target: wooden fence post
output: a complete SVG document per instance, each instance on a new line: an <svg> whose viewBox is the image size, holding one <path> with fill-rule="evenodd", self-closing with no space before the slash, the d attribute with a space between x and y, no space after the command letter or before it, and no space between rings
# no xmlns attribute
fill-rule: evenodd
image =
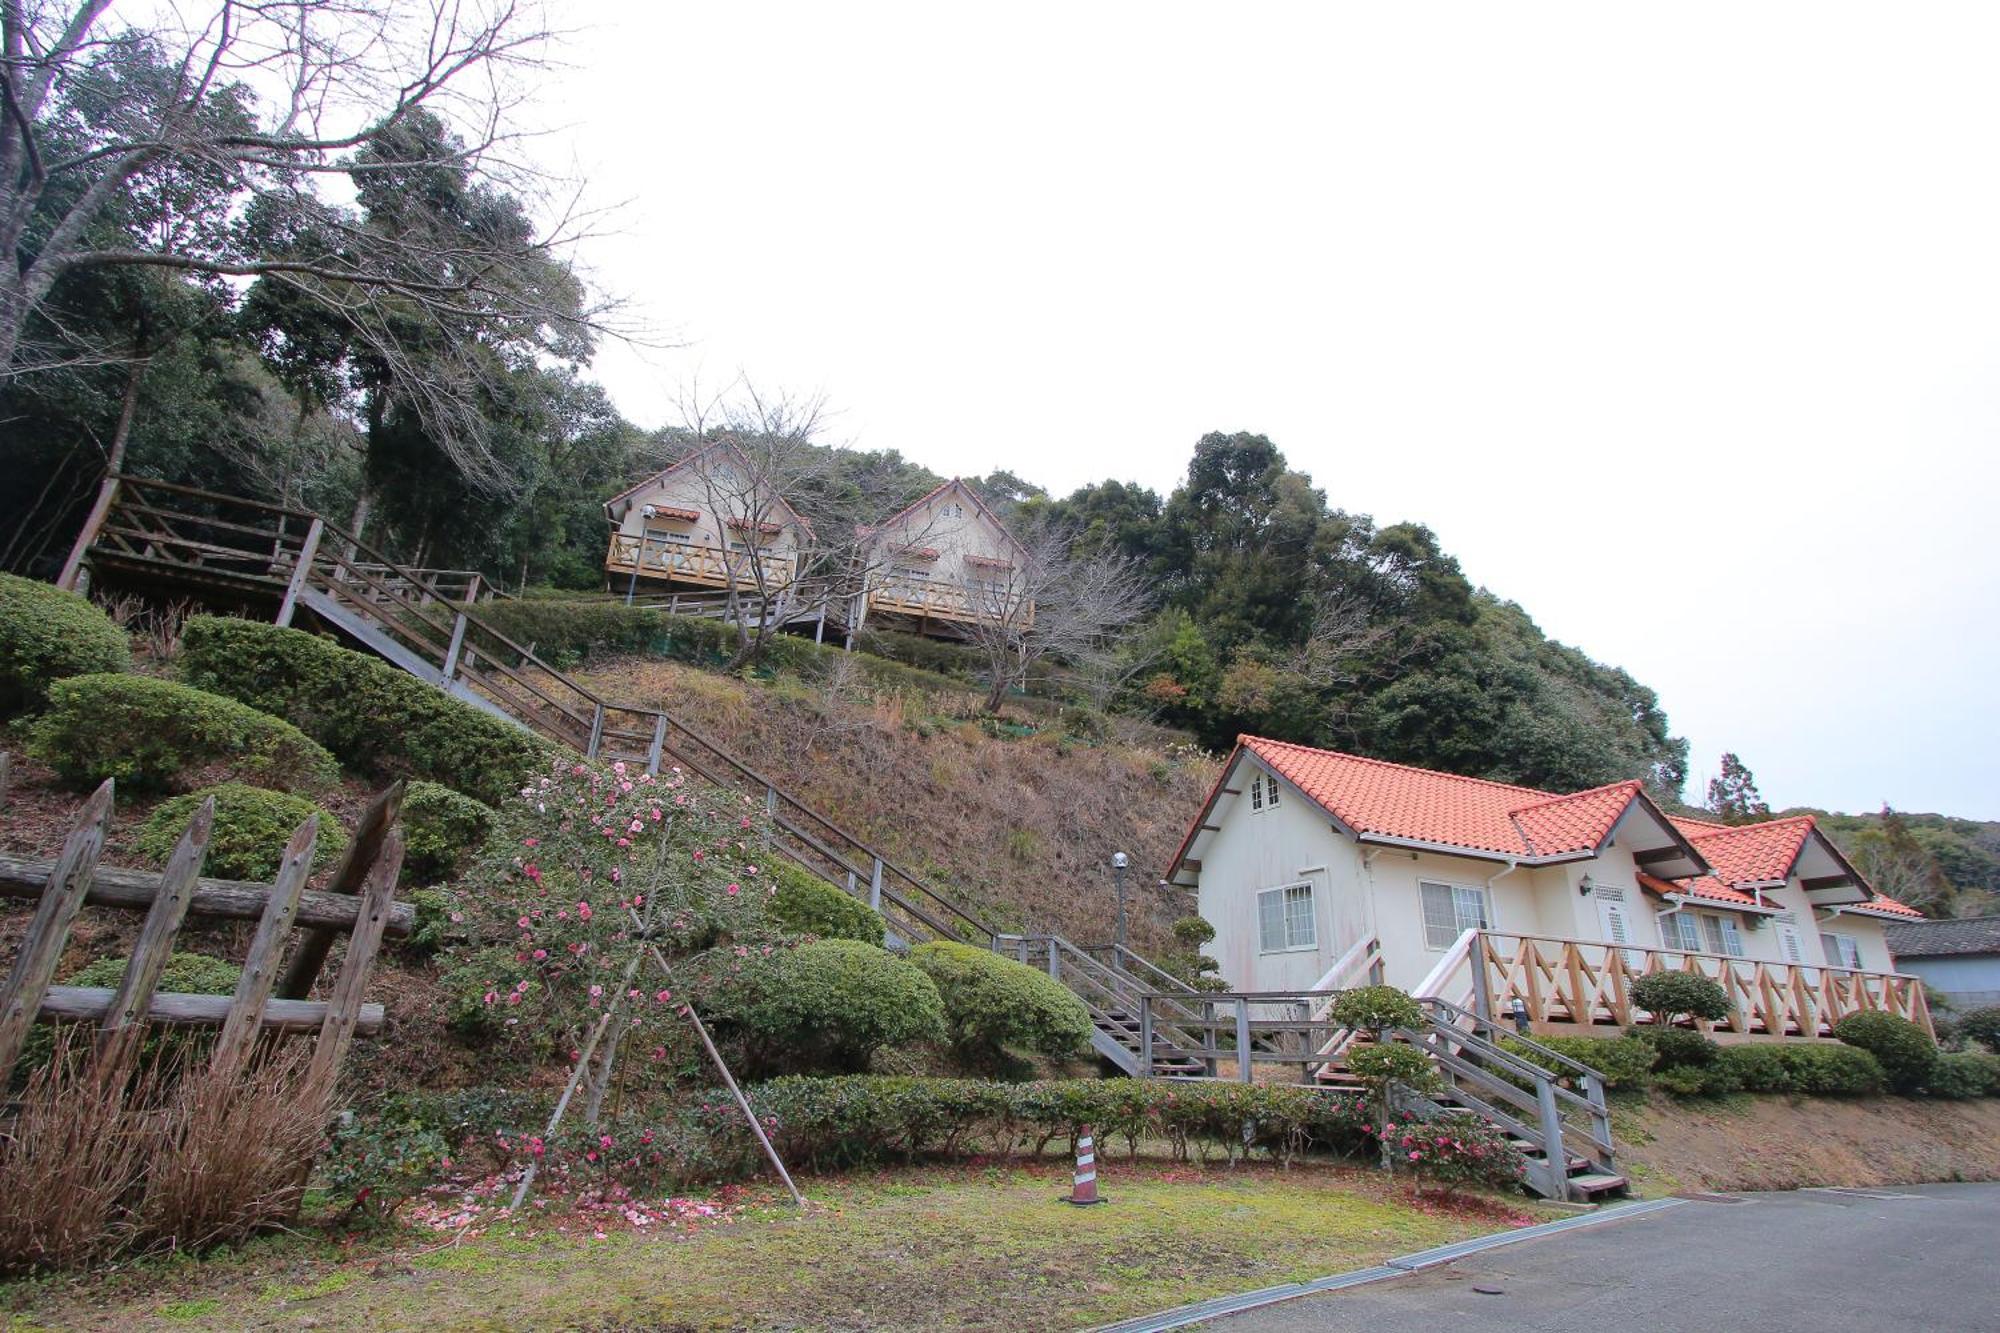
<svg viewBox="0 0 2000 1333"><path fill-rule="evenodd" d="M1249 1003L1246 998L1238 997L1236 1001L1236 1018L1235 1022L1239 1081L1246 1083L1252 1082L1252 1065L1250 1055L1250 1032Z"/></svg>
<svg viewBox="0 0 2000 1333"><path fill-rule="evenodd" d="M284 851L276 877L244 963L234 997L216 1045L211 1067L224 1083L234 1078L247 1062L259 1036L262 1017L276 977L278 959L295 916L317 844L318 815L309 815L293 834Z"/></svg>
<svg viewBox="0 0 2000 1333"><path fill-rule="evenodd" d="M341 1061L354 1034L368 975L384 934L404 856L404 841L401 831L392 827L387 831L362 886L360 914L351 933L345 958L329 999L327 1011L308 1072L307 1087L316 1096L331 1096Z"/></svg>
<svg viewBox="0 0 2000 1333"><path fill-rule="evenodd" d="M315 515L309 525L274 624L285 628L291 624L299 595L307 585L323 532L324 520Z"/></svg>
<svg viewBox="0 0 2000 1333"><path fill-rule="evenodd" d="M106 1070L117 1070L140 1041L154 992L171 955L172 945L185 918L212 832L216 805L212 797L205 800L183 833L170 857L123 977L100 1028L98 1059Z"/></svg>
<svg viewBox="0 0 2000 1333"><path fill-rule="evenodd" d="M114 784L109 778L86 801L68 837L22 943L17 961L0 988L0 1087L8 1080L53 978L72 924L87 892L105 841L107 819L113 802Z"/></svg>
<svg viewBox="0 0 2000 1333"><path fill-rule="evenodd" d="M361 892L363 883L380 854L386 836L399 815L407 784L399 780L377 796L362 818L327 889L331 892L351 895ZM276 990L278 998L307 999L339 931L322 927L310 930L303 939Z"/></svg>

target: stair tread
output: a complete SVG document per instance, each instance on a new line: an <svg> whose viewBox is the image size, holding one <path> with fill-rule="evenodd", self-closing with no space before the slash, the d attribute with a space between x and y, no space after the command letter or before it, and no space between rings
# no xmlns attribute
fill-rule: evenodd
<svg viewBox="0 0 2000 1333"><path fill-rule="evenodd" d="M1599 1172L1573 1175L1568 1178L1572 1188L1586 1192L1597 1192L1629 1185L1628 1179L1620 1174Z"/></svg>

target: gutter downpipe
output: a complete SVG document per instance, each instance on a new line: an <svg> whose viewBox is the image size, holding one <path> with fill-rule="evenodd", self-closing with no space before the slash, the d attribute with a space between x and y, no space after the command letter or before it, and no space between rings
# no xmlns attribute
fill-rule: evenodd
<svg viewBox="0 0 2000 1333"><path fill-rule="evenodd" d="M1473 941L1468 962L1472 971L1474 1011L1478 1018L1490 1022L1494 1020L1491 998L1486 974L1483 933ZM1490 917L1492 908L1492 890L1497 881L1519 869L1519 858L1507 857L1504 867L1486 879L1482 890Z"/></svg>

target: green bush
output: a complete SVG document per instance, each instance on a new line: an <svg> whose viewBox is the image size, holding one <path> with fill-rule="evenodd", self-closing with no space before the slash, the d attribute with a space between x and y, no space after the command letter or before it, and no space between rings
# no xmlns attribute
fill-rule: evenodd
<svg viewBox="0 0 2000 1333"><path fill-rule="evenodd" d="M1390 1027L1418 1029L1423 1025L1423 1010L1408 994L1394 987L1378 985L1356 988L1342 993L1334 1002L1331 1011L1332 1021L1343 1026L1373 1032Z"/></svg>
<svg viewBox="0 0 2000 1333"><path fill-rule="evenodd" d="M293 726L228 697L169 681L137 675L108 673L73 677L50 685L48 710L32 724L27 751L70 781L87 783L113 778L126 789L172 789L222 767L232 775L283 788L311 787L331 782L338 774L332 756Z"/></svg>
<svg viewBox="0 0 2000 1333"><path fill-rule="evenodd" d="M1041 971L978 946L938 940L912 949L911 961L928 975L941 997L949 1040L958 1058L970 1068L998 1070L1016 1068L1011 1052L1024 1051L1057 1059L1078 1056L1089 1049L1093 1025L1088 1010L1072 991Z"/></svg>
<svg viewBox="0 0 2000 1333"><path fill-rule="evenodd" d="M878 1048L944 1038L944 1014L936 986L922 970L879 947L852 940L817 940L767 955L750 955L741 972L726 976L708 1001L708 1011L740 1041L747 1072L862 1071Z"/></svg>
<svg viewBox="0 0 2000 1333"><path fill-rule="evenodd" d="M1130 1152L1142 1141L1164 1142L1176 1158L1265 1154L1286 1162L1309 1150L1357 1159L1374 1153L1371 1121L1359 1097L1300 1086L1185 1083L1115 1079L1006 1083L936 1078L860 1076L827 1078L787 1077L749 1087L745 1092L784 1160L819 1171L893 1160L1036 1152L1059 1141L1066 1153L1083 1127L1095 1131L1101 1159L1121 1140ZM616 1143L673 1144L672 1154L655 1167L678 1183L761 1171L759 1151L726 1093L715 1092L700 1098L697 1108L673 1125L630 1123L610 1127ZM576 1147L595 1148L599 1142L584 1138Z"/></svg>
<svg viewBox="0 0 2000 1333"><path fill-rule="evenodd" d="M1644 1042L1653 1049L1655 1056L1653 1067L1656 1072L1674 1069L1701 1068L1712 1064L1719 1049L1716 1042L1696 1031L1671 1027L1645 1027L1628 1029L1627 1036Z"/></svg>
<svg viewBox="0 0 2000 1333"><path fill-rule="evenodd" d="M865 628L857 637L856 645L861 651L924 671L968 682L976 679L988 668L984 656L977 648L900 632Z"/></svg>
<svg viewBox="0 0 2000 1333"><path fill-rule="evenodd" d="M887 931L885 919L874 909L810 872L790 862L774 861L765 867L775 888L767 909L781 927L795 932L831 939L848 939L881 946Z"/></svg>
<svg viewBox="0 0 2000 1333"><path fill-rule="evenodd" d="M241 975L240 967L226 960L195 952L174 951L170 955L156 988L157 992L206 995L228 995L234 993ZM114 989L122 982L129 965L129 958L108 957L94 960L64 980L66 985Z"/></svg>
<svg viewBox="0 0 2000 1333"><path fill-rule="evenodd" d="M427 1188L450 1157L452 1146L444 1132L417 1107L398 1099L365 1116L347 1110L334 1122L320 1170L333 1200L344 1203L349 1215L360 1214L375 1220L388 1220L406 1200Z"/></svg>
<svg viewBox="0 0 2000 1333"><path fill-rule="evenodd" d="M1969 1041L1975 1042L2000 1055L2000 1006L1988 1006L1968 1011L1957 1018L1956 1027L1959 1034Z"/></svg>
<svg viewBox="0 0 2000 1333"><path fill-rule="evenodd" d="M35 580L0 573L0 718L40 705L51 682L72 676L129 671L131 664L129 638L105 613L80 595Z"/></svg>
<svg viewBox="0 0 2000 1333"><path fill-rule="evenodd" d="M1355 1076L1379 1088L1394 1084L1419 1092L1435 1091L1440 1085L1440 1080L1428 1056L1416 1048L1398 1042L1357 1047L1349 1052L1345 1060L1348 1070Z"/></svg>
<svg viewBox="0 0 2000 1333"><path fill-rule="evenodd" d="M1857 1096L1877 1094L1884 1090L1885 1078L1881 1065L1871 1054L1855 1047L1832 1043L1776 1042L1722 1046L1711 1066L1726 1081L1750 1092L1824 1096Z"/></svg>
<svg viewBox="0 0 2000 1333"><path fill-rule="evenodd" d="M217 804L214 825L202 872L212 877L270 882L278 871L286 843L301 822L314 813L320 815L313 867L331 866L348 842L338 817L302 797L230 781L160 802L140 829L135 845L140 853L158 863L166 860L203 801L212 796Z"/></svg>
<svg viewBox="0 0 2000 1333"><path fill-rule="evenodd" d="M1631 1003L1652 1014L1656 1024L1671 1025L1684 1018L1718 1021L1728 1016L1730 1011L1727 994L1719 983L1707 977L1688 972L1664 971L1643 976L1631 984Z"/></svg>
<svg viewBox="0 0 2000 1333"><path fill-rule="evenodd" d="M2000 1095L2000 1056L1979 1052L1941 1053L1921 1090L1927 1096L1952 1099L1960 1099Z"/></svg>
<svg viewBox="0 0 2000 1333"><path fill-rule="evenodd" d="M1718 1076L1712 1066L1683 1066L1658 1070L1652 1076L1654 1085L1677 1096L1717 1095L1734 1089L1727 1078Z"/></svg>
<svg viewBox="0 0 2000 1333"><path fill-rule="evenodd" d="M451 877L483 844L496 816L492 807L441 784L422 780L409 781L399 817L405 840L404 878L406 882L427 883Z"/></svg>
<svg viewBox="0 0 2000 1333"><path fill-rule="evenodd" d="M1892 1091L1909 1092L1923 1087L1936 1065L1939 1053L1930 1035L1911 1021L1881 1011L1865 1011L1844 1017L1833 1029L1833 1035L1843 1043L1868 1051L1880 1062Z"/></svg>
<svg viewBox="0 0 2000 1333"><path fill-rule="evenodd" d="M179 670L187 682L290 720L354 769L383 777L405 776L432 780L495 807L519 791L526 774L543 763L554 747L525 730L494 717L380 661L303 632L249 621L200 616L186 622Z"/></svg>
<svg viewBox="0 0 2000 1333"><path fill-rule="evenodd" d="M1587 1066L1599 1074L1605 1087L1640 1090L1648 1086L1657 1051L1651 1044L1635 1036L1608 1038L1577 1036L1537 1036L1534 1042ZM1509 1036L1501 1041L1502 1047L1537 1064L1537 1054L1532 1047ZM1559 1065L1554 1072L1563 1073Z"/></svg>
<svg viewBox="0 0 2000 1333"><path fill-rule="evenodd" d="M660 653L667 645L671 618L658 611L608 599L525 598L483 603L476 612L481 620L512 641L532 650L538 658L562 668L577 665L600 653ZM504 657L505 650L498 640L474 631L474 644Z"/></svg>

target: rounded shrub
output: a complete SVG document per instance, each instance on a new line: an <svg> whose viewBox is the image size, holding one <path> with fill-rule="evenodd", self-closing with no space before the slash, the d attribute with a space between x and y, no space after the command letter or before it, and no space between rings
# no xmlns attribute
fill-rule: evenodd
<svg viewBox="0 0 2000 1333"><path fill-rule="evenodd" d="M2000 1055L2000 1005L1969 1010L1956 1019L1956 1030L1965 1039L1983 1046L1990 1051Z"/></svg>
<svg viewBox="0 0 2000 1333"><path fill-rule="evenodd" d="M1922 1088L1924 1095L1938 1098L1961 1099L2000 1095L2000 1057L1982 1052L1940 1053Z"/></svg>
<svg viewBox="0 0 2000 1333"><path fill-rule="evenodd" d="M848 939L880 946L887 932L886 920L874 909L810 872L790 862L776 861L765 867L775 891L768 904L768 911L781 928L826 939Z"/></svg>
<svg viewBox="0 0 2000 1333"><path fill-rule="evenodd" d="M1671 1025L1683 1018L1718 1021L1729 1016L1730 1010L1728 995L1721 985L1712 979L1695 973L1679 971L1663 971L1642 977L1632 983L1630 994L1634 1005L1651 1013L1656 1023Z"/></svg>
<svg viewBox="0 0 2000 1333"><path fill-rule="evenodd" d="M1885 1077L1879 1062L1865 1050L1836 1043L1773 1042L1735 1044L1720 1048L1711 1066L1740 1088L1749 1092L1823 1096L1855 1096L1877 1094L1885 1089Z"/></svg>
<svg viewBox="0 0 2000 1333"><path fill-rule="evenodd" d="M1405 992L1392 986L1378 985L1357 988L1341 993L1330 1010L1333 1021L1343 1026L1373 1032L1392 1027L1415 1029L1423 1024L1423 1013L1420 1005Z"/></svg>
<svg viewBox="0 0 2000 1333"><path fill-rule="evenodd" d="M285 845L300 823L313 814L320 815L313 867L329 866L346 847L347 836L336 816L301 796L230 782L171 798L156 807L139 831L136 848L154 861L165 861L204 800L212 796L217 801L214 825L202 872L213 877L268 882L277 874Z"/></svg>
<svg viewBox="0 0 2000 1333"><path fill-rule="evenodd" d="M1354 1076L1380 1088L1393 1083L1418 1092L1434 1091L1439 1085L1440 1080L1428 1056L1416 1048L1399 1043L1386 1043L1358 1047L1350 1051L1345 1058L1346 1067Z"/></svg>
<svg viewBox="0 0 2000 1333"><path fill-rule="evenodd" d="M865 1070L875 1050L913 1042L942 1040L945 1035L944 1012L936 986L921 969L879 947L857 941L827 939L750 957L741 971L723 979L707 1002L709 1013L738 1040L749 1075L814 1071L855 1072Z"/></svg>
<svg viewBox="0 0 2000 1333"><path fill-rule="evenodd" d="M493 716L379 660L301 631L237 619L197 615L185 623L178 669L184 681L287 719L354 769L381 777L414 777L439 782L496 808L517 794L531 770L542 767L554 747L525 730Z"/></svg>
<svg viewBox="0 0 2000 1333"><path fill-rule="evenodd" d="M406 787L399 821L405 837L404 879L422 884L448 878L483 844L496 816L492 807L441 784L413 779Z"/></svg>
<svg viewBox="0 0 2000 1333"><path fill-rule="evenodd" d="M187 786L215 767L277 788L308 788L329 783L338 775L332 755L291 725L229 698L175 682L137 675L102 673L56 681L49 689L47 711L32 724L28 752L71 782L92 783L111 777L128 789L170 789Z"/></svg>
<svg viewBox="0 0 2000 1333"><path fill-rule="evenodd" d="M911 961L932 979L942 1000L948 1037L959 1059L972 1068L1005 1070L1017 1064L1013 1052L1027 1052L1061 1060L1088 1051L1094 1025L1087 1009L1077 996L1048 974L978 946L938 940L912 949Z"/></svg>
<svg viewBox="0 0 2000 1333"><path fill-rule="evenodd" d="M81 595L34 580L0 573L0 717L41 705L51 682L73 676L127 671L132 666L128 636L101 610Z"/></svg>
<svg viewBox="0 0 2000 1333"><path fill-rule="evenodd" d="M1681 1028L1652 1026L1630 1029L1627 1035L1645 1043L1654 1053L1653 1069L1657 1072L1704 1067L1713 1063L1720 1048L1715 1041L1696 1031Z"/></svg>
<svg viewBox="0 0 2000 1333"><path fill-rule="evenodd" d="M1606 1088L1643 1089L1648 1086L1656 1057L1655 1047L1636 1035L1611 1038L1575 1036L1536 1036L1535 1043L1581 1063L1597 1072ZM1502 1047L1534 1063L1539 1062L1533 1047L1512 1037L1501 1039ZM1554 1072L1565 1073L1559 1066Z"/></svg>
<svg viewBox="0 0 2000 1333"><path fill-rule="evenodd" d="M1851 1014L1834 1026L1833 1035L1842 1042L1869 1052L1880 1062L1892 1091L1911 1092L1923 1087L1936 1065L1939 1053L1930 1035L1913 1022L1879 1010Z"/></svg>

